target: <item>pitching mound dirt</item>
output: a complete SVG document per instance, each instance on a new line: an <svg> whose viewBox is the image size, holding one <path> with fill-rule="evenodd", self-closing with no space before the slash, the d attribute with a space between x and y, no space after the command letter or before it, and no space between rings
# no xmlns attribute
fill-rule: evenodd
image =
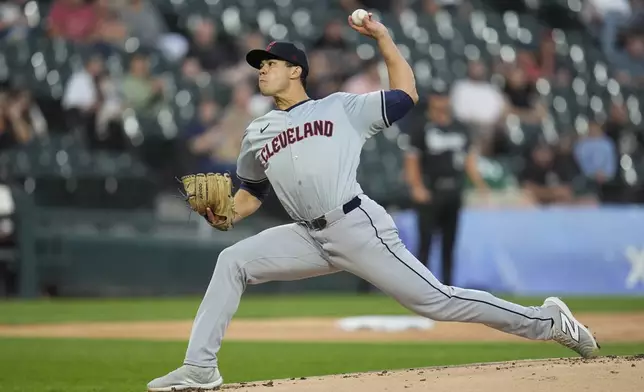
<svg viewBox="0 0 644 392"><path fill-rule="evenodd" d="M538 392L554 390L561 391L609 392L613 391L626 392L640 392L644 390L644 355L634 357L600 358L592 360L564 359L540 361L522 361L507 363L485 364L454 367L448 367L340 375L303 379L280 380L241 384L227 385L222 389L237 392L258 392L264 390L272 392L293 392L297 391L318 392L340 392L421 391L496 392L505 391Z"/></svg>

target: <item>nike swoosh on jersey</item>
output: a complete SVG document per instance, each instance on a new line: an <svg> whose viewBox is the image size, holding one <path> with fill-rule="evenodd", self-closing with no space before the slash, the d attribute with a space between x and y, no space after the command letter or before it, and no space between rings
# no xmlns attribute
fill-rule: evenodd
<svg viewBox="0 0 644 392"><path fill-rule="evenodd" d="M264 127L265 128L260 129L260 133L262 133L269 127L270 123L268 124Z"/></svg>

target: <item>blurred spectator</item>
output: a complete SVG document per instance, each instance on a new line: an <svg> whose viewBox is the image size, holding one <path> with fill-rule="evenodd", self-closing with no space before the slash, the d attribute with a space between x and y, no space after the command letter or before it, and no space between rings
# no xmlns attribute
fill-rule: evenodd
<svg viewBox="0 0 644 392"><path fill-rule="evenodd" d="M620 30L620 27L626 25L627 21L627 17L619 13L611 12L605 15L601 36L601 46L608 59L617 70L618 78L619 83L628 83L635 82L644 83L644 33L641 26L633 26L624 30Z"/></svg>
<svg viewBox="0 0 644 392"><path fill-rule="evenodd" d="M505 86L503 90L506 98L506 109L507 113L516 114L522 122L533 124L540 122L546 117L547 113L544 105L539 101L539 97L534 83L530 82L527 78L525 73L522 68L515 66L509 70L507 77Z"/></svg>
<svg viewBox="0 0 644 392"><path fill-rule="evenodd" d="M31 99L31 94L25 90L17 90L11 94L4 91L0 92L0 148L4 149L27 143L35 137L43 137L48 131L46 122L39 107Z"/></svg>
<svg viewBox="0 0 644 392"><path fill-rule="evenodd" d="M103 60L101 56L97 55L92 55L85 61L84 68L72 74L67 83L62 100L62 107L66 111L67 123L70 128L77 126L81 126L85 128L93 128L92 124L94 124L96 113L100 105L99 89L97 87L97 81L103 70Z"/></svg>
<svg viewBox="0 0 644 392"><path fill-rule="evenodd" d="M46 136L49 130L48 124L38 103L34 100L31 92L26 89L21 89L16 92L11 100L20 108L22 118L31 128L33 136L40 138Z"/></svg>
<svg viewBox="0 0 644 392"><path fill-rule="evenodd" d="M98 16L94 4L87 3L82 0L55 0L50 11L48 25L50 37L62 38L81 43L89 43L94 41L96 37L98 24Z"/></svg>
<svg viewBox="0 0 644 392"><path fill-rule="evenodd" d="M62 101L62 106L66 113L66 122L69 128L80 133L83 137L87 137L90 144L108 139L110 133L119 132L122 109L122 104L117 86L104 70L103 57L97 54L93 54L86 59L84 68L72 74L66 85Z"/></svg>
<svg viewBox="0 0 644 392"><path fill-rule="evenodd" d="M163 17L153 2L146 0L129 0L127 5L120 7L120 13L121 19L127 28L129 36L138 39L141 45L145 48L157 48L163 51L168 59L175 60L181 58L185 55L188 49L188 41L180 35L170 33Z"/></svg>
<svg viewBox="0 0 644 392"><path fill-rule="evenodd" d="M134 109L141 114L148 116L155 116L163 107L165 103L164 86L163 80L155 78L150 75L150 65L148 56L142 52L137 52L131 59L128 73L123 80L121 88L125 101L125 105Z"/></svg>
<svg viewBox="0 0 644 392"><path fill-rule="evenodd" d="M253 97L253 90L248 83L241 83L235 87L230 105L218 117L219 109L215 101L207 100L200 104L199 119L190 129L188 133L190 151L196 156L202 157L199 162L200 170L219 172L229 172L234 173L243 135L249 123L256 117L263 114L269 109L263 97Z"/></svg>
<svg viewBox="0 0 644 392"><path fill-rule="evenodd" d="M127 28L129 36L138 39L141 45L148 47L156 47L160 37L168 31L162 16L154 5L148 1L144 0L130 0L122 7L120 7L120 17Z"/></svg>
<svg viewBox="0 0 644 392"><path fill-rule="evenodd" d="M468 63L468 78L456 81L453 86L450 95L452 109L456 119L462 122L470 125L477 131L481 131L485 133L496 126L502 119L505 105L503 96L499 90L489 82L485 65L480 61L475 60Z"/></svg>
<svg viewBox="0 0 644 392"><path fill-rule="evenodd" d="M540 205L566 203L572 203L574 199L574 194L571 182L567 180L565 174L558 171L554 164L554 155L551 147L544 142L538 142L529 152L527 161L519 179L523 190L528 198L535 204Z"/></svg>
<svg viewBox="0 0 644 392"><path fill-rule="evenodd" d="M623 100L614 100L611 104L609 108L608 118L604 127L605 134L609 138L616 147L617 153L615 159L615 164L618 168L620 164L619 160L622 155L626 155L630 156L637 153L640 148L644 148L644 133L636 126L630 122L627 108Z"/></svg>
<svg viewBox="0 0 644 392"><path fill-rule="evenodd" d="M199 105L199 109L196 117L185 129L181 137L188 142L188 149L196 158L195 168L189 168L190 172L194 170L201 172L210 171L212 166L209 151L211 141L218 132L216 125L220 115L221 109L215 100L208 99L203 99Z"/></svg>
<svg viewBox="0 0 644 392"><path fill-rule="evenodd" d="M241 48L241 53L246 53L251 50L259 48L266 48L267 44L265 37L261 33L257 31L253 31L243 36L241 43L238 44ZM245 58L240 57L239 61L247 65Z"/></svg>
<svg viewBox="0 0 644 392"><path fill-rule="evenodd" d="M627 28L637 31L641 33L644 29L644 24L643 26L644 18L644 0L630 0L631 8L631 14L626 24Z"/></svg>
<svg viewBox="0 0 644 392"><path fill-rule="evenodd" d="M589 125L588 134L576 143L574 150L574 154L581 169L582 173L598 187L600 187L609 181L615 178L617 171L617 156L616 147L614 143L610 138L606 136L602 128L603 124L597 121L591 121Z"/></svg>
<svg viewBox="0 0 644 392"><path fill-rule="evenodd" d="M314 99L320 99L328 96L341 90L342 86L342 81L340 77L336 76L329 76L320 80L315 90L312 90L311 94L308 94Z"/></svg>
<svg viewBox="0 0 644 392"><path fill-rule="evenodd" d="M328 71L337 76L344 76L353 72L352 70L361 68L362 61L355 50L350 50L349 44L343 35L343 30L345 25L343 20L333 19L325 25L323 33L313 45L309 55L316 53L323 52L325 56L331 59Z"/></svg>
<svg viewBox="0 0 644 392"><path fill-rule="evenodd" d="M16 247L16 241L15 218L16 208L14 199L11 188L4 181L0 180L0 249L10 249ZM0 256L0 297L16 294L17 271L15 259L12 255L3 252ZM0 144L3 136L0 132Z"/></svg>
<svg viewBox="0 0 644 392"><path fill-rule="evenodd" d="M347 80L342 88L342 91L354 94L363 94L379 90L383 88L383 83L380 72L380 63L376 58L364 63L363 71L351 77Z"/></svg>
<svg viewBox="0 0 644 392"><path fill-rule="evenodd" d="M532 83L536 82L541 75L540 69L537 63L535 56L531 51L524 48L520 48L522 49L517 50L517 55L516 59L517 67L522 70L528 82Z"/></svg>
<svg viewBox="0 0 644 392"><path fill-rule="evenodd" d="M21 7L25 0L8 0L0 4L0 39L7 40L18 40L23 39L26 37L28 30L26 19L22 11Z"/></svg>
<svg viewBox="0 0 644 392"><path fill-rule="evenodd" d="M627 130L630 130L632 134L637 132L632 126L629 120L626 104L622 101L613 101L610 106L607 121L605 127L604 126L606 136L610 138L615 145L619 145ZM636 143L628 143L628 151L624 151L624 153L632 153Z"/></svg>
<svg viewBox="0 0 644 392"><path fill-rule="evenodd" d="M336 50L343 51L348 49L348 45L343 36L344 23L336 18L326 23L323 34L313 45L313 50Z"/></svg>
<svg viewBox="0 0 644 392"><path fill-rule="evenodd" d="M551 32L549 31L542 35L539 47L539 55L538 64L541 77L548 79L552 79L555 75L558 67L556 53L556 45Z"/></svg>
<svg viewBox="0 0 644 392"><path fill-rule="evenodd" d="M566 181L572 181L581 174L581 172L573 153L573 149L576 142L575 134L569 133L560 136L559 141L554 151L554 163L553 163L555 171Z"/></svg>
<svg viewBox="0 0 644 392"><path fill-rule="evenodd" d="M231 85L253 78L256 82L257 76L257 70L249 66L244 57L241 55L235 64L221 72L220 78ZM266 40L260 32L254 31L242 36L237 44L239 48L239 53L246 53L253 49L264 48L267 46Z"/></svg>
<svg viewBox="0 0 644 392"><path fill-rule="evenodd" d="M235 86L231 102L224 110L219 126L222 131L220 132L224 137L220 139L217 146L214 151L217 158L221 161L235 163L241 146L241 140L248 124L255 118L264 114L269 111L272 104L271 100L259 95L255 95L255 89L248 83L244 82Z"/></svg>
<svg viewBox="0 0 644 392"><path fill-rule="evenodd" d="M183 81L187 82L196 83L198 78L203 72L203 70L198 60L194 57L186 57L183 61L181 68L181 77Z"/></svg>
<svg viewBox="0 0 644 392"><path fill-rule="evenodd" d="M100 143L112 142L112 146L123 147L125 142L122 130L122 122L123 104L121 95L118 84L106 73L102 73L98 80L97 86L101 99L96 120L96 135Z"/></svg>
<svg viewBox="0 0 644 392"><path fill-rule="evenodd" d="M333 91L329 89L329 85L332 81L337 82L336 76L332 72L331 62L324 52L320 51L314 51L309 56L309 65L310 70L307 79L307 91L310 97L314 99L319 99L328 95L330 90L332 92L337 92L338 90Z"/></svg>
<svg viewBox="0 0 644 392"><path fill-rule="evenodd" d="M554 86L559 88L568 87L571 85L572 79L572 75L571 71L567 68L563 67L558 67L555 73L553 83Z"/></svg>
<svg viewBox="0 0 644 392"><path fill-rule="evenodd" d="M13 119L10 115L9 109L10 107L8 91L0 91L0 150L11 148L18 144L18 138L12 123L13 123Z"/></svg>
<svg viewBox="0 0 644 392"><path fill-rule="evenodd" d="M575 204L580 204L593 205L598 203L597 195L597 191L594 186L590 186L583 176L580 168L574 155L574 147L577 140L576 133L567 133L560 136L559 141L554 150L554 156L553 169L560 177L563 182L571 184L573 191Z"/></svg>
<svg viewBox="0 0 644 392"><path fill-rule="evenodd" d="M606 15L612 13L626 16L631 13L631 6L629 0L587 0L581 3L583 3L581 15L582 20L593 30L600 29Z"/></svg>
<svg viewBox="0 0 644 392"><path fill-rule="evenodd" d="M424 12L428 15L435 15L438 11L442 10L439 2L435 0L423 0L422 3L422 8Z"/></svg>
<svg viewBox="0 0 644 392"><path fill-rule="evenodd" d="M125 43L128 37L127 28L120 18L119 12L115 9L111 0L97 0L95 12L97 16L97 40L101 43L113 47L124 49Z"/></svg>
<svg viewBox="0 0 644 392"><path fill-rule="evenodd" d="M199 59L201 66L208 71L216 71L229 66L233 65L239 61L239 56L237 49L227 36L220 35L213 21L204 18L197 23L193 31L192 41L187 55Z"/></svg>

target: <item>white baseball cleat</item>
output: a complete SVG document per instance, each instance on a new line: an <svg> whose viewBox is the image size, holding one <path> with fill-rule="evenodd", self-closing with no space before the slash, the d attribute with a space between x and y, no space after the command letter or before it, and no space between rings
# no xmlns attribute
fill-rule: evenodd
<svg viewBox="0 0 644 392"><path fill-rule="evenodd" d="M149 392L195 391L203 392L217 390L223 383L223 379L219 372L217 367L208 368L189 365L184 365L164 376L152 380L147 386Z"/></svg>
<svg viewBox="0 0 644 392"><path fill-rule="evenodd" d="M544 302L543 306L549 308L557 307L557 314L553 316L554 323L552 339L557 342L575 351L585 358L595 357L600 347L592 334L588 328L575 319L567 305L561 299L554 297L549 297Z"/></svg>

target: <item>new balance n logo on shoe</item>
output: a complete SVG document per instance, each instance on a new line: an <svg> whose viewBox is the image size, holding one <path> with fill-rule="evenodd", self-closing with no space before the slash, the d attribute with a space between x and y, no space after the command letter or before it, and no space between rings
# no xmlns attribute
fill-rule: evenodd
<svg viewBox="0 0 644 392"><path fill-rule="evenodd" d="M560 311L562 325L561 328L563 333L569 334L575 342L579 342L579 325L571 320L569 318L565 313L561 312Z"/></svg>

